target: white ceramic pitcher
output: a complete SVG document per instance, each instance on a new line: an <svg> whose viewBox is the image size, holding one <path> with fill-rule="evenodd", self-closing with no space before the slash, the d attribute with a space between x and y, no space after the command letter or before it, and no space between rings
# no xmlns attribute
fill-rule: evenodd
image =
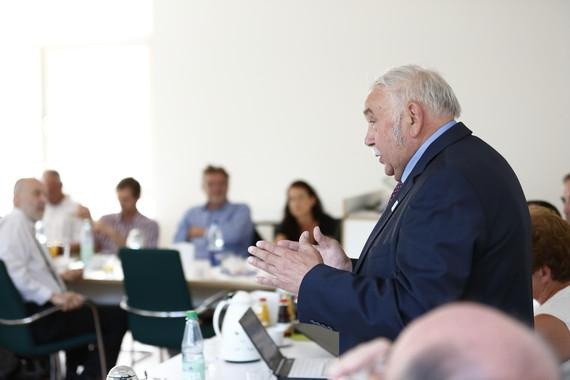
<svg viewBox="0 0 570 380"><path fill-rule="evenodd" d="M239 323L240 319L252 304L251 296L246 291L238 291L231 299L222 301L216 307L213 318L213 323L214 331L221 341L220 357L225 360L231 362L246 362L259 360L259 355L249 338ZM223 322L221 332L219 326L219 320L221 312L227 306L227 310Z"/></svg>

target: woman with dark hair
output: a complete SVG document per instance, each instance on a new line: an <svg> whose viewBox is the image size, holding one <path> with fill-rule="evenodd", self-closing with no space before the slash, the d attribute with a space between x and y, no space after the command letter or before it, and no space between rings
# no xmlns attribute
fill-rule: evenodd
<svg viewBox="0 0 570 380"><path fill-rule="evenodd" d="M313 233L314 227L319 226L323 234L340 241L340 224L338 220L330 216L324 212L321 202L315 190L305 181L298 180L292 183L287 190L287 202L284 209L284 217L280 224L276 227L275 234L275 240L290 240L294 241L298 240L302 232L308 231L310 235L310 242L315 243Z"/></svg>

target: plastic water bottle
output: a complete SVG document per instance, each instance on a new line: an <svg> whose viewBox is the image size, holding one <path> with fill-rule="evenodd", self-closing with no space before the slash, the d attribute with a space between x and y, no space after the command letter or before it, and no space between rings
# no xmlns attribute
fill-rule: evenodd
<svg viewBox="0 0 570 380"><path fill-rule="evenodd" d="M203 340L196 311L188 311L186 315L186 324L181 347L182 355L182 380L205 380L205 368L203 350Z"/></svg>
<svg viewBox="0 0 570 380"><path fill-rule="evenodd" d="M80 237L80 258L86 267L88 266L92 258L94 251L94 240L92 230L91 221L87 219L83 219Z"/></svg>
<svg viewBox="0 0 570 380"><path fill-rule="evenodd" d="M126 246L131 249L139 249L143 248L144 244L144 238L143 234L141 230L137 228L132 228L129 232L126 239Z"/></svg>
<svg viewBox="0 0 570 380"><path fill-rule="evenodd" d="M207 231L208 249L210 260L212 266L216 266L220 264L218 257L219 253L223 251L224 247L224 240L222 231L220 227L215 220L210 226Z"/></svg>

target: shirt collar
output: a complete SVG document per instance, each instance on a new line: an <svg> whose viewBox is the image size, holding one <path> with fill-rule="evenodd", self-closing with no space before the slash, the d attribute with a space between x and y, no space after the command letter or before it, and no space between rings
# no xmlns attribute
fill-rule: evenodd
<svg viewBox="0 0 570 380"><path fill-rule="evenodd" d="M35 228L35 222L24 213L23 210L22 210L18 208L14 208L12 212L15 215L19 218L25 221L26 225L31 229L34 230Z"/></svg>
<svg viewBox="0 0 570 380"><path fill-rule="evenodd" d="M456 124L458 122L455 120L451 120L443 125L432 134L419 148L414 154L408 162L405 168L401 178L401 182L404 183L407 178L410 174L425 152L432 143L444 133Z"/></svg>
<svg viewBox="0 0 570 380"><path fill-rule="evenodd" d="M139 219L141 215L139 211L137 210L130 222L130 224L132 224L134 223ZM126 223L124 217L123 219L123 215L120 211L118 214L118 218L121 223Z"/></svg>
<svg viewBox="0 0 570 380"><path fill-rule="evenodd" d="M203 210L206 211L211 212L215 212L220 211L226 208L229 203L229 202L227 199L222 205L220 208L213 210L209 209L208 206L208 202L206 202L203 206Z"/></svg>

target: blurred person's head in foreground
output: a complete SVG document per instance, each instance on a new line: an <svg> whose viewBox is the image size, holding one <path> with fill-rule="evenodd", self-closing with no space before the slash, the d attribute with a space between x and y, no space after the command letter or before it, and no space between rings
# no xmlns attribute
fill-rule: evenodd
<svg viewBox="0 0 570 380"><path fill-rule="evenodd" d="M440 307L417 319L408 326L393 344L381 338L362 345L344 355L331 372L333 378L341 378L346 375L366 371L370 379L395 380L548 380L560 379L560 372L554 355L542 340L530 329L503 313L483 305L471 303L456 303Z"/></svg>

